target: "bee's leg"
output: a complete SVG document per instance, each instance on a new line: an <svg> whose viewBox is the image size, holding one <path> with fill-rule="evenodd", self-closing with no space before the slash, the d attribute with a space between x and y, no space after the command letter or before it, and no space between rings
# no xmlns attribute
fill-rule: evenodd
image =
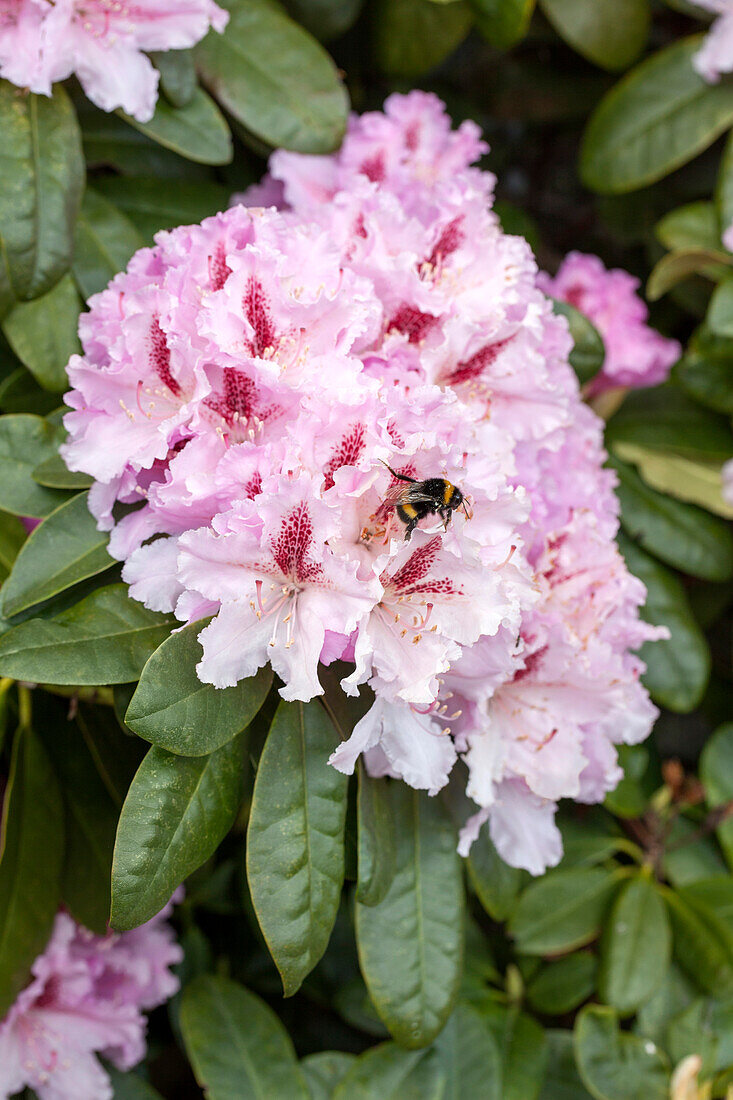
<svg viewBox="0 0 733 1100"><path fill-rule="evenodd" d="M404 539L407 542L410 538L412 533L417 526L418 522L418 517L414 517L407 522Z"/></svg>
<svg viewBox="0 0 733 1100"><path fill-rule="evenodd" d="M443 522L444 528L446 532L450 521L451 514L450 510L445 508L441 508L438 513L440 517Z"/></svg>

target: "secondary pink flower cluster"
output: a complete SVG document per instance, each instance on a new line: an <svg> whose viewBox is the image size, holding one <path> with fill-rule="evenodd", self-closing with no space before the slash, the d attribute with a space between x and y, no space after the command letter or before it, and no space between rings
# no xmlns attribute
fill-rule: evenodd
<svg viewBox="0 0 733 1100"><path fill-rule="evenodd" d="M211 0L171 0L166 5L154 0L0 0L0 76L35 93L50 95L52 84L75 74L88 97L101 109L110 111L120 108L144 123L154 115L159 74L143 51L164 51L191 47L203 38L211 27L222 32L230 15Z"/></svg>
<svg viewBox="0 0 733 1100"><path fill-rule="evenodd" d="M22 991L0 1025L0 1099L6 1100L28 1086L42 1100L113 1100L112 1084L96 1055L101 1055L121 1071L131 1068L144 1058L146 1022L143 1012L161 1004L176 992L180 984L169 968L181 960L182 952L166 919L172 907L172 902L151 921L127 933L98 936L79 925L65 912L58 912L49 944L32 966L33 981Z"/></svg>
<svg viewBox="0 0 733 1100"><path fill-rule="evenodd" d="M717 83L723 74L733 72L733 0L693 0L696 6L712 13L717 16L700 49L693 58L694 68L707 83Z"/></svg>
<svg viewBox="0 0 733 1100"><path fill-rule="evenodd" d="M282 697L307 701L320 693L319 666L339 658L349 664L341 686L350 695L367 683L375 703L330 761L349 773L362 753L371 774L390 774L435 794L463 757L475 810L462 835L463 851L484 820L502 857L535 873L560 860L561 840L553 818L559 797L598 802L620 779L614 743L646 737L656 713L638 679L643 666L629 651L653 634L637 617L645 589L626 569L613 541L618 518L611 471L604 471L601 423L579 398L566 323L536 285L536 266L526 241L504 234L491 208L493 177L469 166L485 148L471 122L453 131L438 99L417 91L388 99L384 112L353 118L340 153L326 158L275 152L268 176L245 202L198 225L158 234L156 247L140 251L81 318L84 355L71 360L66 462L96 478L89 501L136 599L188 621L214 615L203 631L199 677L221 688L234 684L268 662L283 680ZM467 509L423 518L409 540L394 503L410 483L395 478L385 464L405 478L446 478L466 495Z"/></svg>
<svg viewBox="0 0 733 1100"><path fill-rule="evenodd" d="M606 354L602 369L588 386L588 395L592 396L613 387L627 387L636 388L657 385L666 379L672 366L682 353L678 341L664 337L648 325L648 309L637 293L640 284L638 279L622 269L608 270L597 256L572 251L564 259L554 278L541 272L538 277L538 285L546 293L577 308L590 319L604 340Z"/></svg>

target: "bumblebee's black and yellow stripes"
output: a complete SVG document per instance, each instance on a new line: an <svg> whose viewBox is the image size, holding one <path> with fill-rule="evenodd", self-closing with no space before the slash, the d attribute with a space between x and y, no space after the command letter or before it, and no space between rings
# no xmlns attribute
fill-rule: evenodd
<svg viewBox="0 0 733 1100"><path fill-rule="evenodd" d="M468 515L464 497L460 489L445 478L430 478L421 481L395 471L387 465L387 467L396 479L407 484L392 494L389 503L393 503L397 515L406 526L405 539L409 539L413 531L421 519L432 514L438 514L447 528L453 511L462 506Z"/></svg>

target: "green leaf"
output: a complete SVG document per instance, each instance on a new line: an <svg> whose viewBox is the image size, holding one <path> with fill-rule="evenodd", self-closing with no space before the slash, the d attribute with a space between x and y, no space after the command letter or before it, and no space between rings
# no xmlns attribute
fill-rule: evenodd
<svg viewBox="0 0 733 1100"><path fill-rule="evenodd" d="M301 1068L306 1079L311 1100L332 1100L335 1089L354 1065L356 1058L354 1054L338 1051L321 1051L307 1056L301 1062Z"/></svg>
<svg viewBox="0 0 733 1100"><path fill-rule="evenodd" d="M325 42L342 35L356 22L363 6L363 0L287 0L285 6L293 19L321 41Z"/></svg>
<svg viewBox="0 0 733 1100"><path fill-rule="evenodd" d="M192 224L229 207L230 189L213 182L193 181L178 181L173 188L162 188L160 180L154 177L129 177L107 176L95 181L99 192L112 202L137 228L147 241L151 242L154 234L162 229L169 229L182 224Z"/></svg>
<svg viewBox="0 0 733 1100"><path fill-rule="evenodd" d="M87 299L102 290L117 273L125 269L132 254L144 244L144 240L130 220L119 211L105 198L90 188L87 188L78 221L72 271L83 297Z"/></svg>
<svg viewBox="0 0 733 1100"><path fill-rule="evenodd" d="M395 871L396 855L389 780L371 778L360 764L358 775L357 815L358 847L358 875L356 891L356 900L365 905L377 905L383 900L391 885Z"/></svg>
<svg viewBox="0 0 733 1100"><path fill-rule="evenodd" d="M702 990L716 997L730 995L733 991L733 941L723 922L716 919L715 912L697 900L694 904L669 889L663 888L672 924L675 957L679 965Z"/></svg>
<svg viewBox="0 0 733 1100"><path fill-rule="evenodd" d="M0 638L0 674L27 681L63 685L98 685L130 682L137 679L149 655L177 623L172 615L166 617L149 611L128 596L125 584L115 584L94 591L77 605L48 620L34 619L16 626Z"/></svg>
<svg viewBox="0 0 733 1100"><path fill-rule="evenodd" d="M591 380L602 368L605 357L605 348L603 339L588 318L573 306L559 300L553 300L553 312L566 317L573 342L573 349L570 354L569 359L581 385Z"/></svg>
<svg viewBox="0 0 733 1100"><path fill-rule="evenodd" d="M446 1076L446 1085L441 1100L465 1100L470 1097L479 1097L483 1100L504 1100L501 1076L501 1061L497 1044L489 1028L476 1009L466 1004L459 1004L435 1042L435 1049L438 1053Z"/></svg>
<svg viewBox="0 0 733 1100"><path fill-rule="evenodd" d="M463 943L463 893L455 833L449 818L440 801L401 783L392 785L396 859L395 875L384 899L378 906L356 905L356 932L361 970L378 1013L398 1042L407 1047L421 1047L432 1041L444 1025L454 1004L461 978Z"/></svg>
<svg viewBox="0 0 733 1100"><path fill-rule="evenodd" d="M0 411L10 414L29 414L41 416L47 416L56 410L59 404L59 396L42 389L26 368L20 366L0 380Z"/></svg>
<svg viewBox="0 0 733 1100"><path fill-rule="evenodd" d="M0 585L5 581L22 546L27 536L27 532L21 521L14 516L0 511Z"/></svg>
<svg viewBox="0 0 733 1100"><path fill-rule="evenodd" d="M388 1041L370 1049L360 1056L335 1091L332 1100L444 1100L446 1079L440 1057L435 1050L407 1051Z"/></svg>
<svg viewBox="0 0 733 1100"><path fill-rule="evenodd" d="M733 221L733 136L728 135L720 161L715 190L715 203L720 225L724 228L728 227Z"/></svg>
<svg viewBox="0 0 733 1100"><path fill-rule="evenodd" d="M614 790L608 792L603 805L618 817L629 819L642 816L646 810L650 799L659 785L657 772L650 768L650 752L643 744L633 745L620 744L618 748L618 763L624 774Z"/></svg>
<svg viewBox="0 0 733 1100"><path fill-rule="evenodd" d="M703 324L693 333L685 352L674 368L674 377L691 397L713 409L729 416L733 415L733 339L716 335Z"/></svg>
<svg viewBox="0 0 733 1100"><path fill-rule="evenodd" d="M644 389L628 394L624 402L608 423L607 438L612 447L618 442L635 444L657 452L672 453L691 459L702 461L725 461L733 456L733 435L725 418L701 407L673 385L668 384L651 389Z"/></svg>
<svg viewBox="0 0 733 1100"><path fill-rule="evenodd" d="M80 99L76 104L82 126L83 147L89 167L113 168L124 175L156 176L165 187L164 181L178 181L205 180L210 178L210 169L203 165L198 165L165 148L128 124L124 119L97 109L86 99Z"/></svg>
<svg viewBox="0 0 733 1100"><path fill-rule="evenodd" d="M36 734L28 728L20 730L16 736L4 800L0 844L0 1019L4 1016L20 991L29 981L31 963L44 949L50 934L60 898L60 883L64 853L63 806L54 773L45 751Z"/></svg>
<svg viewBox="0 0 733 1100"><path fill-rule="evenodd" d="M698 825L680 815L671 825L666 837L666 848L664 852L662 864L665 877L677 889L688 886L708 877L725 873L726 865L719 848L712 836L700 835Z"/></svg>
<svg viewBox="0 0 733 1100"><path fill-rule="evenodd" d="M668 251L682 251L697 249L721 251L720 224L715 204L709 201L698 201L683 205L667 213L656 225L654 231L658 240Z"/></svg>
<svg viewBox="0 0 733 1100"><path fill-rule="evenodd" d="M733 507L722 497L721 461L691 460L672 453L657 452L627 442L616 442L613 446L614 453L624 460L635 464L648 485L677 499L700 505L715 514L728 518L733 518Z"/></svg>
<svg viewBox="0 0 733 1100"><path fill-rule="evenodd" d="M681 897L686 900L694 907L701 905L708 909L712 909L716 914L729 928L733 933L733 876L722 873L692 882L679 891Z"/></svg>
<svg viewBox="0 0 733 1100"><path fill-rule="evenodd" d="M209 1100L308 1100L308 1089L302 1072L296 1061L291 1041L279 1019L266 1003L240 985L226 978L206 975L194 979L184 990L181 1008L181 1027L187 1052L197 1079Z"/></svg>
<svg viewBox="0 0 733 1100"><path fill-rule="evenodd" d="M49 290L69 267L72 255L74 226L84 185L85 174L79 126L71 102L61 84L54 85L52 96L23 94L12 84L0 80L0 130L4 138L0 150L0 177L3 182L0 197L0 314L15 300L35 298Z"/></svg>
<svg viewBox="0 0 733 1100"><path fill-rule="evenodd" d="M642 618L653 625L663 625L670 630L670 638L645 643L638 652L647 667L643 680L655 701L677 713L688 713L698 705L705 691L710 675L711 659L706 639L692 614L684 588L679 578L620 533L617 540L629 570L643 582L647 589L647 599L641 611Z"/></svg>
<svg viewBox="0 0 733 1100"><path fill-rule="evenodd" d="M698 1055L703 1060L699 1075L701 1081L711 1076L716 1067L716 1057L718 1045L718 1038L714 1030L714 1021L711 1002L700 997L669 1023L665 1031L665 1047L674 1066L690 1055Z"/></svg>
<svg viewBox="0 0 733 1100"><path fill-rule="evenodd" d="M90 476L81 472L73 472L68 469L60 454L56 453L38 465L32 472L32 477L34 481L43 486L67 490L86 489L91 487L93 480Z"/></svg>
<svg viewBox="0 0 733 1100"><path fill-rule="evenodd" d="M66 494L40 486L33 480L32 471L39 462L56 454L58 442L57 433L52 425L40 417L24 414L0 415L0 508L12 514L39 518L47 515L66 499Z"/></svg>
<svg viewBox="0 0 733 1100"><path fill-rule="evenodd" d="M2 590L2 615L9 618L64 591L80 581L102 572L114 563L107 551L108 533L99 531L88 507L88 493L84 492L63 503L43 521L30 535L22 548L11 573Z"/></svg>
<svg viewBox="0 0 733 1100"><path fill-rule="evenodd" d="M373 7L374 43L375 55L380 68L387 74L408 77L418 77L434 68L457 48L469 32L472 21L472 8L463 0L442 4L434 3L429 0L376 0Z"/></svg>
<svg viewBox="0 0 733 1100"><path fill-rule="evenodd" d="M544 1015L562 1015L572 1011L590 997L596 986L596 978L598 966L596 957L590 951L580 951L546 965L535 976L527 986L527 998L530 1005L534 1010Z"/></svg>
<svg viewBox="0 0 733 1100"><path fill-rule="evenodd" d="M523 880L523 872L505 863L498 854L489 836L488 825L483 825L471 848L467 860L467 868L471 883L481 904L488 914L496 921L504 921L508 919L515 905Z"/></svg>
<svg viewBox="0 0 733 1100"><path fill-rule="evenodd" d="M595 938L600 930L612 897L619 884L619 874L600 868L581 868L564 871L554 871L532 882L522 894L509 922L508 930L515 940L518 952L530 955L552 954L582 946Z"/></svg>
<svg viewBox="0 0 733 1100"><path fill-rule="evenodd" d="M279 704L257 768L247 840L247 876L254 909L268 947L282 977L285 996L294 994L324 953L336 917L344 875L344 835L348 779L326 762L337 743L337 736L320 702Z"/></svg>
<svg viewBox="0 0 733 1100"><path fill-rule="evenodd" d="M53 392L61 392L68 388L66 366L71 356L82 351L77 332L81 302L71 275L67 274L46 294L29 302L19 302L4 319L3 331L12 349L42 387Z"/></svg>
<svg viewBox="0 0 733 1100"><path fill-rule="evenodd" d="M704 746L700 759L700 777L704 785L708 804L713 807L724 805L733 801L733 723L726 723L718 728ZM733 817L729 817L717 828L717 836L729 865L733 870Z"/></svg>
<svg viewBox="0 0 733 1100"><path fill-rule="evenodd" d="M197 84L195 64L192 51L188 49L175 49L164 51L155 51L150 54L151 59L160 74L160 87L168 102L174 107L185 107L190 103L195 93Z"/></svg>
<svg viewBox="0 0 733 1100"><path fill-rule="evenodd" d="M581 178L591 190L613 194L631 191L659 180L709 146L733 121L733 86L723 83L712 85L706 83L692 68L692 57L701 45L700 35L680 40L653 55L625 76L603 99L591 118L584 135L581 157Z"/></svg>
<svg viewBox="0 0 733 1100"><path fill-rule="evenodd" d="M580 1012L576 1020L574 1032L575 1055L580 1076L595 1100L669 1100L669 1074L661 1055L652 1042L619 1030L617 1018L613 1009L589 1004Z"/></svg>
<svg viewBox="0 0 733 1100"><path fill-rule="evenodd" d="M700 249L690 249L671 252L662 257L654 267L648 278L646 286L646 297L651 301L656 301L673 288L693 275L702 275L711 280L716 280L724 277L730 264L733 260L723 252Z"/></svg>
<svg viewBox="0 0 733 1100"><path fill-rule="evenodd" d="M572 1033L566 1030L549 1029L545 1032L548 1049L548 1059L545 1077L539 1100L587 1100L591 1095L585 1088L578 1074L574 1055Z"/></svg>
<svg viewBox="0 0 733 1100"><path fill-rule="evenodd" d="M610 463L620 479L616 491L621 504L621 522L626 533L644 549L669 565L693 576L712 581L726 581L733 575L733 536L726 522L693 505L682 503L649 487L630 466L611 459Z"/></svg>
<svg viewBox="0 0 733 1100"><path fill-rule="evenodd" d="M222 165L231 162L233 155L232 137L226 121L216 104L202 88L197 87L188 103L181 107L175 107L162 98L158 99L154 116L150 121L143 123L119 110L117 114L132 126L164 147L194 162L210 165Z"/></svg>
<svg viewBox="0 0 733 1100"><path fill-rule="evenodd" d="M720 282L713 292L706 318L706 325L714 336L733 338L733 276L729 275Z"/></svg>
<svg viewBox="0 0 733 1100"><path fill-rule="evenodd" d="M542 10L562 38L586 59L603 68L613 71L627 69L644 49L649 31L650 13L648 0L539 0Z"/></svg>
<svg viewBox="0 0 733 1100"><path fill-rule="evenodd" d="M652 995L663 980L669 963L671 950L671 933L664 903L653 884L646 877L636 877L623 886L615 901L605 928L601 944L601 960L599 976L599 990L601 999L624 1015L633 1012Z"/></svg>
<svg viewBox="0 0 733 1100"><path fill-rule="evenodd" d="M160 911L180 883L211 856L233 824L240 804L242 788L242 739L238 736L210 755L191 758L176 756L156 747L150 749L133 779L120 815L113 857L111 923L116 930L126 930L142 924Z"/></svg>
<svg viewBox="0 0 733 1100"><path fill-rule="evenodd" d="M470 6L473 10L476 27L493 47L504 50L509 49L526 36L535 6L535 0L469 0Z"/></svg>
<svg viewBox="0 0 733 1100"><path fill-rule="evenodd" d="M540 1092L545 1070L547 1051L547 1046L544 1032L541 1026L529 1016L512 1007L505 1015L503 1031L503 1082L501 1100L536 1100Z"/></svg>
<svg viewBox="0 0 733 1100"><path fill-rule="evenodd" d="M268 0L226 0L223 4L231 14L225 35L210 33L196 51L197 63L202 80L225 108L257 138L270 145L310 154L329 153L338 147L345 131L348 107L348 97L334 64L326 52L311 36Z"/></svg>
<svg viewBox="0 0 733 1100"><path fill-rule="evenodd" d="M188 756L204 755L222 746L248 725L264 703L272 682L272 673L269 667L261 669L255 676L241 681L233 688L217 689L200 681L195 668L203 653L197 636L209 620L200 620L169 636L147 661L125 716L125 722L134 732L152 743L173 753Z"/></svg>
<svg viewBox="0 0 733 1100"><path fill-rule="evenodd" d="M161 1095L146 1081L133 1071L122 1072L105 1063L105 1071L111 1080L113 1088L114 1100L162 1100Z"/></svg>

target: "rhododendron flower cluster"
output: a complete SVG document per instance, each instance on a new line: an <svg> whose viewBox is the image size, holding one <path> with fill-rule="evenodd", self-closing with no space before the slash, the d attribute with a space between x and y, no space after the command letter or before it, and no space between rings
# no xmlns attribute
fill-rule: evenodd
<svg viewBox="0 0 733 1100"><path fill-rule="evenodd" d="M164 1002L176 992L180 984L169 968L182 960L182 952L166 919L172 907L172 903L146 924L123 934L95 935L76 923L66 912L58 912L47 948L33 963L31 983L21 992L0 1025L0 1099L5 1100L27 1087L43 1100L112 1100L113 1090L109 1077L96 1055L101 1055L120 1070L127 1070L142 1060L146 1050L144 1012Z"/></svg>
<svg viewBox="0 0 733 1100"><path fill-rule="evenodd" d="M539 285L546 293L575 307L591 320L604 340L606 354L602 369L589 384L587 393L591 396L613 387L627 387L636 388L656 385L666 380L672 366L680 356L681 348L677 341L664 337L648 325L648 309L637 293L640 283L638 279L622 269L608 270L597 256L572 251L564 259L554 278L542 272L538 278Z"/></svg>
<svg viewBox="0 0 733 1100"><path fill-rule="evenodd" d="M454 133L438 99L416 92L388 99L385 111L352 119L341 152L325 158L275 152L268 177L233 208L198 225L159 234L92 303L80 326L85 355L71 359L65 461L94 477L89 504L120 560L133 597L188 622L213 615L201 632L200 680L226 688L269 662L282 680L282 698L306 701L321 693L318 664L347 663L341 686L350 695L368 684L375 702L330 759L334 767L350 773L360 755L372 775L390 774L434 795L463 757L473 809L461 835L464 852L484 820L502 857L535 873L560 860L562 840L553 820L558 798L598 801L620 780L615 744L645 738L656 713L638 679L643 667L631 651L654 633L637 617L645 589L626 569L613 541L618 518L613 473L603 469L601 423L581 400L569 359L568 327L538 287L536 265L526 241L504 234L492 209L493 177L470 166L485 149L475 126L466 122ZM429 514L407 541L394 501L407 484L403 478L445 478L462 490L470 506L443 521Z"/></svg>
<svg viewBox="0 0 733 1100"><path fill-rule="evenodd" d="M696 6L714 14L716 17L710 30L706 36L700 49L693 58L693 65L702 78L709 83L717 83L723 74L733 72L733 0L693 0Z"/></svg>
<svg viewBox="0 0 733 1100"><path fill-rule="evenodd" d="M222 32L230 15L211 0L173 0L163 6L155 0L38 0L0 0L0 76L35 93L50 95L52 83L76 75L88 97L101 109L109 112L119 107L143 123L153 117L157 96L159 74L144 52L189 48L201 40L211 27Z"/></svg>

